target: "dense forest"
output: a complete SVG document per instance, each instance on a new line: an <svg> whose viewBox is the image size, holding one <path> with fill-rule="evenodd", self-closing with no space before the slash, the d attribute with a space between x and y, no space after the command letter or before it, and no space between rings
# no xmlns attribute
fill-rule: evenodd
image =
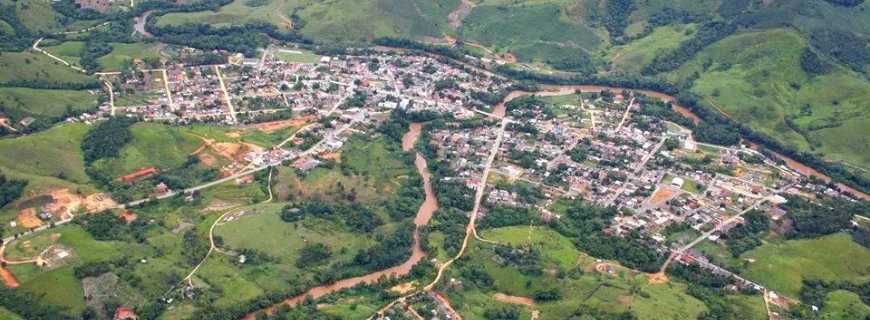
<svg viewBox="0 0 870 320"><path fill-rule="evenodd" d="M615 208L604 208L589 204L582 200L575 200L568 204L568 208L561 219L551 221L550 224L555 230L572 239L577 247L595 257L603 259L611 259L619 261L626 266L648 272L656 272L664 261L664 257L649 246L651 240L635 233L630 234L624 237L613 236L605 234L604 230L617 212Z"/></svg>
<svg viewBox="0 0 870 320"><path fill-rule="evenodd" d="M20 197L28 183L26 180L9 179L4 175L0 171L0 208L1 208L14 201Z"/></svg>
<svg viewBox="0 0 870 320"><path fill-rule="evenodd" d="M134 118L120 117L116 117L100 123L91 129L85 137L81 145L85 163L89 164L104 158L116 157L124 146L133 139L132 134L128 128L138 121Z"/></svg>

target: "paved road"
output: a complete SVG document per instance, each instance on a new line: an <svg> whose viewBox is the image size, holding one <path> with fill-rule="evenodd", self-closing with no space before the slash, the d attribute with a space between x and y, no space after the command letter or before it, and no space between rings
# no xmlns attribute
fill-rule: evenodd
<svg viewBox="0 0 870 320"><path fill-rule="evenodd" d="M455 257L442 264L439 269L435 279L423 289L427 291L431 290L440 280L445 270L456 260L463 256L471 237L479 238L476 231L476 221L479 211L482 198L483 198L487 179L494 161L499 151L507 125L512 121L507 118L503 118L502 122L495 141L493 145L481 176L475 197L473 209L470 215L469 222L466 228L466 235L459 251Z"/></svg>
<svg viewBox="0 0 870 320"><path fill-rule="evenodd" d="M215 64L214 69L219 80L220 87L223 93L224 98L227 105L230 119L234 123L238 123L236 116L235 110L229 93L226 86L220 71L220 67Z"/></svg>

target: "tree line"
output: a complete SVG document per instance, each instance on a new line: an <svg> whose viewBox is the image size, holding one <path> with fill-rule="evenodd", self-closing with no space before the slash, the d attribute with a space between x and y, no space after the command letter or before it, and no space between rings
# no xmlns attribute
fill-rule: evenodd
<svg viewBox="0 0 870 320"><path fill-rule="evenodd" d="M0 171L0 208L1 208L14 201L18 199L21 195L28 184L28 180L9 179L4 175Z"/></svg>

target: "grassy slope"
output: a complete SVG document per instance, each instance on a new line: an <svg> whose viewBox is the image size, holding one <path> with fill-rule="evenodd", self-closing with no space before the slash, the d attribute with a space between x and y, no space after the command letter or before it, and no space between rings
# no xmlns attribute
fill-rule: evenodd
<svg viewBox="0 0 870 320"><path fill-rule="evenodd" d="M775 29L767 31L750 32L734 35L708 47L679 69L667 77L678 82L696 72L700 74L692 89L696 93L708 98L707 103L718 108L739 121L748 123L755 129L803 150L816 150L835 160L845 160L864 167L870 167L870 128L864 102L870 98L870 82L843 68L837 68L830 74L812 77L801 70L799 57L807 42L796 32L784 29ZM796 117L794 122L809 133L804 136L786 125L785 117ZM809 104L813 114L799 117L802 106ZM842 125L833 128L813 130L811 128L838 123ZM704 70L704 63L711 63L710 67Z"/></svg>
<svg viewBox="0 0 870 320"><path fill-rule="evenodd" d="M60 24L58 21L59 14L55 12L51 6L51 0L17 1L3 0L2 3L7 4L13 1L16 5L16 14L24 25L32 32L45 32L56 31Z"/></svg>
<svg viewBox="0 0 870 320"><path fill-rule="evenodd" d="M0 139L0 163L0 170L11 176L27 178L43 177L46 183L56 182L54 176L61 172L64 174L66 180L81 184L87 183L89 179L85 173L83 160L79 146L89 127L83 124L65 124L36 134L12 139ZM27 188L32 189L32 185Z"/></svg>
<svg viewBox="0 0 870 320"><path fill-rule="evenodd" d="M68 107L74 110L79 110L83 111L96 109L98 103L97 96L92 94L87 91L67 90L49 90L22 88L0 87L0 104L12 112L20 112L31 116L40 117L57 117L63 115Z"/></svg>
<svg viewBox="0 0 870 320"><path fill-rule="evenodd" d="M302 1L296 0L268 0L266 4L261 6L248 6L249 0L237 0L223 7L215 12L207 11L188 13L176 13L168 14L159 19L159 26L184 24L189 23L204 23L219 27L228 26L234 24L240 24L256 22L264 22L287 28L284 18L288 18L293 7L297 6Z"/></svg>
<svg viewBox="0 0 870 320"><path fill-rule="evenodd" d="M285 290L290 282L309 279L314 271L333 264L350 262L358 250L363 250L375 243L369 236L346 231L344 227L333 222L312 218L293 224L283 222L279 217L279 213L284 204L258 206L259 213L254 216L245 217L217 228L215 233L224 239L225 247L236 249L255 249L277 259L274 263L268 263L260 265L240 268L237 273L243 277L226 285L258 289L256 290L246 289L242 291ZM295 264L301 248L308 243L323 243L331 248L333 255L323 267L308 267L304 269L297 268ZM223 268L220 263L215 263L214 272L220 273ZM214 278L207 275L208 271L201 276L209 280ZM208 266L203 270L209 270Z"/></svg>
<svg viewBox="0 0 870 320"><path fill-rule="evenodd" d="M579 308L595 307L608 312L622 312L630 310L641 319L678 319L693 318L706 309L703 303L685 294L685 285L677 282L657 285L648 284L645 276L631 272L615 263L611 263L617 271L615 276L597 274L590 269L596 260L577 250L569 240L548 228L519 226L482 231L482 237L494 241L516 245L531 244L541 252L541 263L544 270L556 270L567 272L577 268L587 271L582 276L559 279L547 272L539 276L522 274L514 267L497 265L491 258L493 254L488 244L474 243L467 255L470 260L464 263L483 266L495 281L494 290L485 292L470 285L463 291L450 291L448 294L454 307L465 316L471 319L482 318L482 313L487 309L501 304L492 300L491 295L497 292L513 295L531 297L537 290L557 288L562 292L563 299L554 302L540 303L535 308L541 311L542 319L566 319ZM631 287L637 287L636 293L631 293Z"/></svg>
<svg viewBox="0 0 870 320"><path fill-rule="evenodd" d="M821 311L822 315L822 319L830 320L865 319L870 316L870 306L863 303L858 295L852 292L840 290L836 290L828 294L825 304Z"/></svg>
<svg viewBox="0 0 870 320"><path fill-rule="evenodd" d="M15 320L19 320L24 319L19 316L13 313L7 309L2 307L0 307L0 319Z"/></svg>
<svg viewBox="0 0 870 320"><path fill-rule="evenodd" d="M131 128L134 137L133 141L123 148L119 157L99 161L96 165L107 173L114 177L127 174L143 167L154 166L164 170L181 166L187 159L189 154L195 150L201 143L201 139L189 133L183 128L172 127L164 125L151 123L138 123Z"/></svg>
<svg viewBox="0 0 870 320"><path fill-rule="evenodd" d="M131 44L119 43L112 43L112 52L98 59L101 69L105 71L119 71L124 61L136 59L153 58L159 58L159 53L158 46L150 43L135 43Z"/></svg>
<svg viewBox="0 0 870 320"><path fill-rule="evenodd" d="M17 80L27 80L68 83L78 83L85 82L93 78L69 68L62 64L42 54L27 52L3 52L0 56L0 69L4 70L0 74L0 82L5 82Z"/></svg>
<svg viewBox="0 0 870 320"><path fill-rule="evenodd" d="M78 65L81 58L80 59L81 54L84 49L85 43L80 41L68 41L52 46L43 46L41 43L40 47L52 54L61 58L71 63Z"/></svg>
<svg viewBox="0 0 870 320"><path fill-rule="evenodd" d="M30 277L19 277L22 282L22 289L38 295L43 295L42 300L47 303L68 307L71 314L77 314L83 310L85 305L81 284L81 282L73 276L73 266L81 263L111 260L135 252L142 252L135 245L119 242L110 242L96 241L79 226L65 226L55 229L50 233L43 233L19 240L19 242L33 238L49 237L53 233L60 233L59 243L73 250L73 257L67 259L67 264L59 268L34 274ZM38 242L38 238L33 240Z"/></svg>
<svg viewBox="0 0 870 320"><path fill-rule="evenodd" d="M681 42L690 37L694 30L694 26L687 26L679 25L677 26L670 26L658 27L650 34L642 38L625 45L614 47L608 52L607 59L612 62L614 71L630 72L639 73L643 66L649 64L656 55L662 51L676 48Z"/></svg>
<svg viewBox="0 0 870 320"><path fill-rule="evenodd" d="M347 41L361 41L386 36L408 35L413 36L439 36L447 27L447 14L458 4L458 0L441 0L437 1L417 0L410 1L402 0L342 0L326 3L310 0L270 0L261 6L250 6L248 0L237 0L215 12L175 13L164 16L159 20L158 25L173 25L189 23L205 23L217 26L223 26L253 22L266 22L287 30L291 27L289 21L294 9L299 8L297 13L303 20L302 33L320 39Z"/></svg>
<svg viewBox="0 0 870 320"><path fill-rule="evenodd" d="M523 61L543 62L549 59L559 59L569 56L578 50L594 51L603 43L600 31L590 28L578 20L578 16L569 14L566 1L536 1L532 4L516 5L507 5L499 1L485 1L475 8L465 20L461 30L463 37L470 41L477 42L500 51L515 53Z"/></svg>
<svg viewBox="0 0 870 320"><path fill-rule="evenodd" d="M752 259L756 260L748 266L744 274L748 278L759 282L767 286L771 289L792 297L798 297L803 279L819 279L829 281L835 281L840 280L861 283L870 280L870 251L856 243L846 234L835 234L816 239L806 240L791 240L778 243L768 243L742 255L741 259Z"/></svg>

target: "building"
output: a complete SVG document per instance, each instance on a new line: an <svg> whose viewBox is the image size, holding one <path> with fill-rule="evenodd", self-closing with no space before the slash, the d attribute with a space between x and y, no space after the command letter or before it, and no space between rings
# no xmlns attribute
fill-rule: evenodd
<svg viewBox="0 0 870 320"><path fill-rule="evenodd" d="M152 166L153 167L142 168L134 172L117 179L126 183L131 183L151 176L160 173L158 169Z"/></svg>
<svg viewBox="0 0 870 320"><path fill-rule="evenodd" d="M115 314L113 318L113 320L138 320L138 316L137 316L132 308L124 307L118 307L115 312Z"/></svg>

